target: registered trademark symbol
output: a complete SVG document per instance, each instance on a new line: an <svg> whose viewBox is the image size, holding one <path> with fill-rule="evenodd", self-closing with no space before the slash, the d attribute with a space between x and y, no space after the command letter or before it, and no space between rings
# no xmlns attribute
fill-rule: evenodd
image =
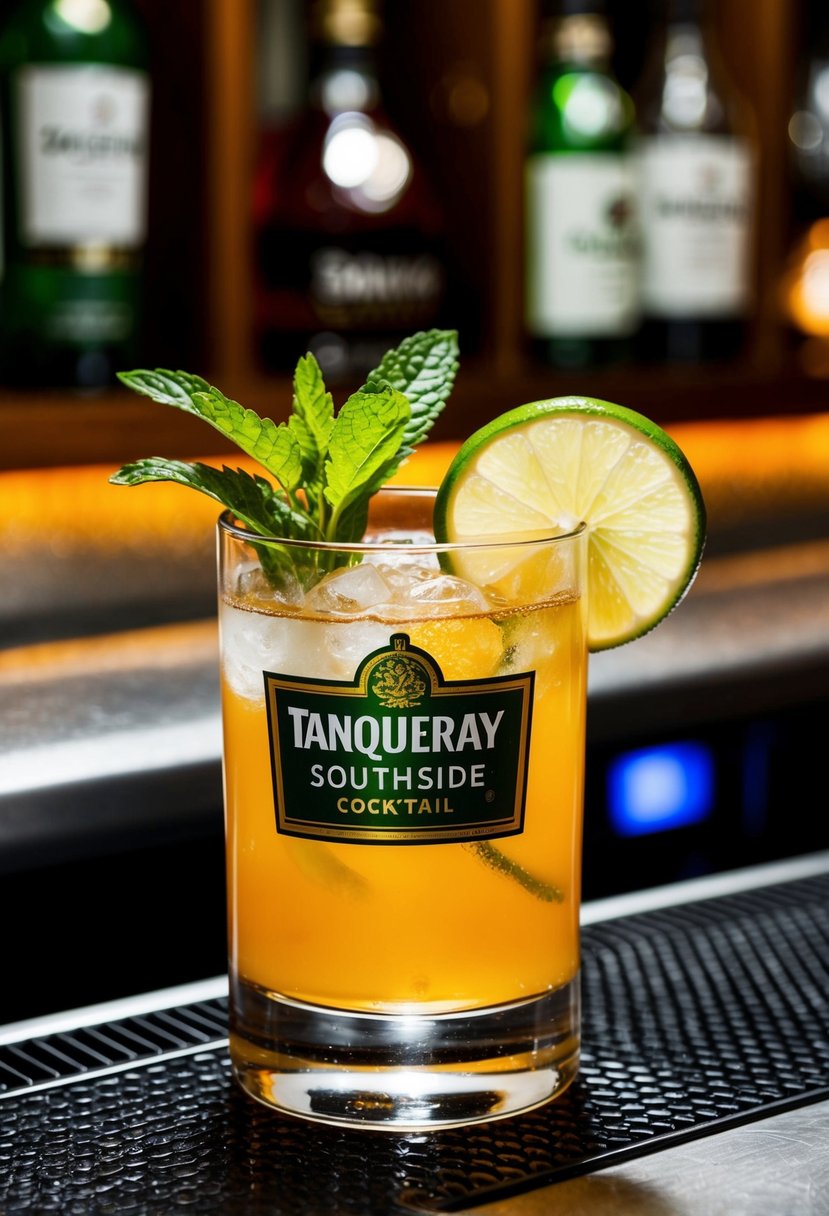
<svg viewBox="0 0 829 1216"><path fill-rule="evenodd" d="M485 798L486 802L491 803L495 800L496 795L494 790L488 789L485 793Z"/></svg>

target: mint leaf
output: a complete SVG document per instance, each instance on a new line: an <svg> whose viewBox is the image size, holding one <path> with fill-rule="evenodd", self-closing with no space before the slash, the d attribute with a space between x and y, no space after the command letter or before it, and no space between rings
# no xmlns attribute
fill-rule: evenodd
<svg viewBox="0 0 829 1216"><path fill-rule="evenodd" d="M302 456L299 443L285 423L277 424L234 401L198 376L161 369L150 370L140 369L119 374L119 379L129 388L158 402L174 406L203 419L230 439L243 451L257 461L278 480L285 490L290 492L297 488L302 478Z"/></svg>
<svg viewBox="0 0 829 1216"><path fill-rule="evenodd" d="M411 417L404 434L401 461L424 439L449 397L459 365L459 351L456 331L433 330L415 334L403 340L397 348L387 352L376 369L370 373L363 391L378 391L383 384L388 384L406 396L411 408Z"/></svg>
<svg viewBox="0 0 829 1216"><path fill-rule="evenodd" d="M405 430L410 418L410 407L404 395L387 385L381 392L355 392L342 406L331 432L325 469L326 482L323 495L334 511L326 534L328 539L341 539L338 524L344 512L358 500L367 499L387 477L389 469L396 467L397 459Z"/></svg>
<svg viewBox="0 0 829 1216"><path fill-rule="evenodd" d="M334 422L334 408L331 394L326 391L321 370L315 357L310 353L299 360L294 374L292 412L288 425L298 442L301 451L303 480L307 491L313 498L323 478L325 456Z"/></svg>
<svg viewBox="0 0 829 1216"><path fill-rule="evenodd" d="M118 377L127 387L160 403L169 404L192 413L191 397L194 392L209 392L211 388L210 384L199 376L180 371L174 372L156 368L156 371L142 370L118 373Z"/></svg>
<svg viewBox="0 0 829 1216"><path fill-rule="evenodd" d="M263 477L253 476L240 469L233 470L226 466L219 469L196 462L186 462L156 457L144 459L125 465L108 479L113 484L133 486L150 482L168 481L197 490L225 506L248 526L261 534L315 538L312 522L305 514L292 509L279 497L275 496L272 486Z"/></svg>
<svg viewBox="0 0 829 1216"><path fill-rule="evenodd" d="M226 434L244 451L259 462L289 492L295 490L302 481L302 456L299 443L285 423L275 424L270 418L260 418L253 410L245 409L213 389L210 393L194 393L192 400L201 417Z"/></svg>

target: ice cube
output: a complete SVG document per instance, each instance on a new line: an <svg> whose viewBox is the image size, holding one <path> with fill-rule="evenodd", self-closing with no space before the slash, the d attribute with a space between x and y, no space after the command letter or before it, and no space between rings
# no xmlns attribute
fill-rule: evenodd
<svg viewBox="0 0 829 1216"><path fill-rule="evenodd" d="M311 612L342 615L360 613L387 602L391 597L389 586L376 566L367 562L332 572L308 592L305 603Z"/></svg>
<svg viewBox="0 0 829 1216"><path fill-rule="evenodd" d="M408 602L420 606L427 606L430 615L465 615L486 611L490 606L486 596L480 589L462 579L446 574L439 574L417 582L408 588Z"/></svg>
<svg viewBox="0 0 829 1216"><path fill-rule="evenodd" d="M253 564L240 570L237 581L237 591L239 596L249 602L268 607L296 607L302 602L303 590L298 580L290 570L286 570L277 584L270 580L264 573L258 564Z"/></svg>
<svg viewBox="0 0 829 1216"><path fill-rule="evenodd" d="M323 678L338 677L327 652L325 630L319 623L278 615L240 609L223 604L221 614L221 642L223 671L228 685L239 695L258 703L264 700L264 670L287 675L304 675Z"/></svg>
<svg viewBox="0 0 829 1216"><path fill-rule="evenodd" d="M441 570L438 555L420 548L420 538L414 537L412 543L379 544L363 558L365 562L375 565L389 584L393 585L401 580L412 582ZM423 544L434 543L427 537L423 537Z"/></svg>
<svg viewBox="0 0 829 1216"><path fill-rule="evenodd" d="M333 679L352 680L360 662L368 655L388 645L391 635L396 631L392 625L373 620L356 620L337 624L332 623L326 627L326 639Z"/></svg>

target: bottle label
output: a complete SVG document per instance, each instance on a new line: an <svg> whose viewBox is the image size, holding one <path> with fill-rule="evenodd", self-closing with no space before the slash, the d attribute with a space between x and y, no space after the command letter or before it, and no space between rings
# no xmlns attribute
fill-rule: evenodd
<svg viewBox="0 0 829 1216"><path fill-rule="evenodd" d="M432 315L436 309L443 290L443 268L433 253L387 254L366 250L351 251L338 247L322 247L311 254L310 296L319 321L333 327L382 323L388 309L396 309L413 320Z"/></svg>
<svg viewBox="0 0 829 1216"><path fill-rule="evenodd" d="M288 835L362 844L433 844L509 836L523 830L534 677L531 673L458 682L445 680L435 659L400 632L361 662L352 682L297 678L264 672L272 766L277 832Z"/></svg>
<svg viewBox="0 0 829 1216"><path fill-rule="evenodd" d="M273 368L293 368L300 355L310 350L316 355L325 375L333 381L363 376L376 365L389 348L410 333L439 324L446 285L446 274L440 241L406 226L389 226L372 233L344 234L335 240L319 232L293 230L280 224L261 229L257 249L258 288L256 298L257 327L263 360Z"/></svg>
<svg viewBox="0 0 829 1216"><path fill-rule="evenodd" d="M145 237L148 140L149 83L144 73L131 69L90 65L72 66L34 65L21 69L17 81L19 127L21 239L31 247L88 244L104 244L127 248L139 247Z"/></svg>
<svg viewBox="0 0 829 1216"><path fill-rule="evenodd" d="M639 238L635 212L635 191L631 165L625 156L610 153L580 154L538 154L528 160L526 190L526 236L527 328L535 336L625 337L633 333L638 323Z"/></svg>
<svg viewBox="0 0 829 1216"><path fill-rule="evenodd" d="M745 312L749 298L749 253L752 199L752 163L747 143L732 136L658 136L643 140L640 151L641 199L644 238L643 303L649 315L665 317L735 317Z"/></svg>

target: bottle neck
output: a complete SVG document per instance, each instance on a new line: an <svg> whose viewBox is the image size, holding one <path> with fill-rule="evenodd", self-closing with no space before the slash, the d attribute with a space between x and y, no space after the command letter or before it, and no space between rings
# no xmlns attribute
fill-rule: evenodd
<svg viewBox="0 0 829 1216"><path fill-rule="evenodd" d="M703 0L668 0L664 25L664 58L666 65L686 57L694 57L707 64L710 70L712 60L717 62L719 54L716 36L707 15L707 8Z"/></svg>
<svg viewBox="0 0 829 1216"><path fill-rule="evenodd" d="M371 110L379 104L380 96L376 66L375 49L381 37L381 23L378 0L316 0L311 9L311 33L312 45L310 94L312 103L331 117L348 111L363 112Z"/></svg>
<svg viewBox="0 0 829 1216"><path fill-rule="evenodd" d="M728 125L724 98L729 89L728 82L720 63L716 45L708 28L699 22L699 6L682 0L674 0L669 9L664 35L661 94L659 105L661 120L670 129L678 131L724 131Z"/></svg>
<svg viewBox="0 0 829 1216"><path fill-rule="evenodd" d="M327 43L317 47L312 59L312 82L310 92L312 103L330 116L350 111L366 112L378 107L380 95L374 50L371 46L349 46Z"/></svg>
<svg viewBox="0 0 829 1216"><path fill-rule="evenodd" d="M683 24L700 26L705 20L703 5L700 0L668 0L665 9L665 19L668 24Z"/></svg>
<svg viewBox="0 0 829 1216"><path fill-rule="evenodd" d="M695 57L704 62L706 55L706 42L700 27L692 22L669 22L665 32L665 61L667 66L686 57Z"/></svg>

